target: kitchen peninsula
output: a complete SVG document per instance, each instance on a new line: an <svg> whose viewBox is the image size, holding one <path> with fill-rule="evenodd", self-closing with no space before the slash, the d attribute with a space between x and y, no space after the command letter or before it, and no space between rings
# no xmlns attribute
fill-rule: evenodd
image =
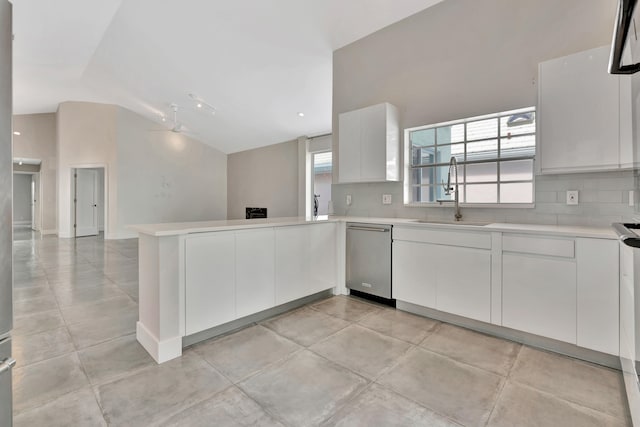
<svg viewBox="0 0 640 427"><path fill-rule="evenodd" d="M393 297L400 309L609 365L614 364L618 353L618 241L612 229L604 228L540 225L460 222L442 223L415 219L335 217L315 219L291 218L215 221L131 226L139 235L139 319L137 325L137 339L159 364L180 356L184 347L333 294L347 294L345 283L345 231L347 221L393 225L393 254L391 259L393 275Z"/></svg>

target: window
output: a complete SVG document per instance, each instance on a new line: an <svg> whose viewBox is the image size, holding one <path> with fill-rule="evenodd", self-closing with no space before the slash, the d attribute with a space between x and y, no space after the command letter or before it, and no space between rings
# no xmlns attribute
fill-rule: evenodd
<svg viewBox="0 0 640 427"><path fill-rule="evenodd" d="M459 202L469 204L511 204L520 205L533 203L533 166L536 136L535 107L409 129L405 129L405 204L430 203L454 198L454 194L446 195L443 183L447 182L450 158L455 157L458 164ZM456 181L452 171L451 181Z"/></svg>

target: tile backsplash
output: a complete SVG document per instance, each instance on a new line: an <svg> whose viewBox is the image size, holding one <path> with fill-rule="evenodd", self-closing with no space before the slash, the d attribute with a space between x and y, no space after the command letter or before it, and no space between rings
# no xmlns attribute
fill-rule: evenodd
<svg viewBox="0 0 640 427"><path fill-rule="evenodd" d="M633 171L605 172L557 175L540 175L535 178L535 208L485 208L461 207L464 220L500 222L568 225L607 226L614 222L640 220L640 206L637 201L640 179ZM449 205L430 207L407 207L403 205L403 183L332 184L332 201L335 215L374 217L397 217L442 220L453 219L453 207ZM566 205L566 190L579 190L579 205ZM382 194L392 194L392 205L382 205ZM635 200L629 203L629 190L635 190ZM352 197L352 206L346 206L346 197L349 193Z"/></svg>

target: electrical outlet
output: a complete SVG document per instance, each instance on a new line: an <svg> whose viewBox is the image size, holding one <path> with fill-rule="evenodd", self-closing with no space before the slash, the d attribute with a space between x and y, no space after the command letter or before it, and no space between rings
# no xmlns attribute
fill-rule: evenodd
<svg viewBox="0 0 640 427"><path fill-rule="evenodd" d="M346 195L346 205L349 206L352 204L352 196L349 194L350 195Z"/></svg>
<svg viewBox="0 0 640 427"><path fill-rule="evenodd" d="M392 195L390 194L383 194L382 197L382 204L384 205L388 205L392 204Z"/></svg>
<svg viewBox="0 0 640 427"><path fill-rule="evenodd" d="M566 204L569 205L578 205L579 201L579 195L578 197L579 192L576 190L568 190L566 194Z"/></svg>

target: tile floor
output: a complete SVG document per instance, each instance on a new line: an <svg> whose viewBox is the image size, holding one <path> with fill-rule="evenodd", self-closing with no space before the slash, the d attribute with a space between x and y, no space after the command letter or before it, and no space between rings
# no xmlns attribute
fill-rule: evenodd
<svg viewBox="0 0 640 427"><path fill-rule="evenodd" d="M158 366L135 340L135 322L137 318L137 240L105 241L101 238L64 239L42 238L30 232L17 232L15 246L15 304L14 355L19 364L14 370L15 426L143 426L150 425L187 426L621 426L630 425L621 376L619 372L343 296L330 298L186 349L182 358Z"/></svg>

